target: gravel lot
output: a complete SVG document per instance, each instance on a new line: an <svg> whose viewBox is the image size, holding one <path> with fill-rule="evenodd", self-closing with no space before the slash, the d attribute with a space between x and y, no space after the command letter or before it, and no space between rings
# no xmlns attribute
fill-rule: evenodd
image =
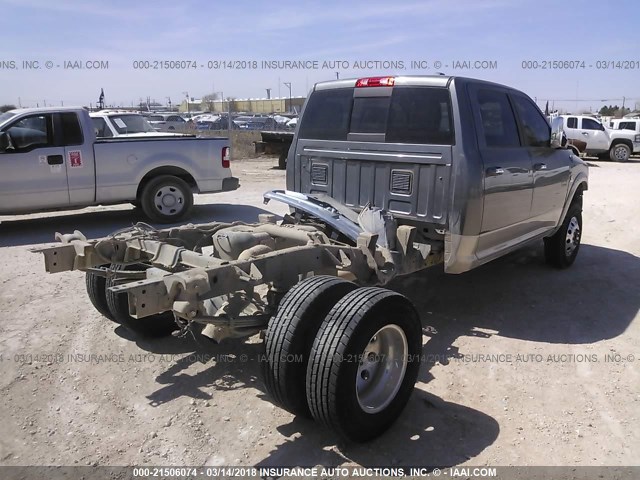
<svg viewBox="0 0 640 480"><path fill-rule="evenodd" d="M96 313L87 298L82 273L45 274L42 256L30 253L27 248L52 241L54 231L71 232L76 229L96 238L143 218L129 206L87 208L79 211L0 218L0 376L2 434L0 438L0 464L9 465L341 465L640 465L640 294L640 201L640 160L622 164L591 160L590 190L585 193L583 243L575 266L560 272L545 266L539 244L460 276L444 275L438 267L396 281L390 286L415 300L424 325L424 362L416 389L400 420L383 437L364 445L337 444L331 433L272 405L264 391L256 358L263 347L257 336L247 341L228 340L217 346L203 338L142 340ZM280 214L286 210L277 204L262 205L262 191L284 187L284 172L272 168L276 159L235 161L233 167L243 186L237 192L199 196L193 222L238 219L253 222L263 210Z"/></svg>

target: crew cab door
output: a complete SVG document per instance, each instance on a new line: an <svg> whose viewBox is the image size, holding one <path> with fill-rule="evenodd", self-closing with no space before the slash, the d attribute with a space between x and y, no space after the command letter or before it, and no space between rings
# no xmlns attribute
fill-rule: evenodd
<svg viewBox="0 0 640 480"><path fill-rule="evenodd" d="M478 138L478 145L484 167L483 189L484 193L482 225L477 253L480 258L519 241L532 230L530 222L533 186L532 160L526 148L521 145L518 128L513 108L507 91L496 87L472 85L470 89Z"/></svg>
<svg viewBox="0 0 640 480"><path fill-rule="evenodd" d="M512 93L511 97L514 104L522 141L528 152L532 161L534 186L531 213L532 221L537 223L537 228L548 228L555 227L559 222L568 192L570 175L570 166L573 158L571 150L550 148L550 127L543 115L534 103L524 95Z"/></svg>
<svg viewBox="0 0 640 480"><path fill-rule="evenodd" d="M596 151L608 151L610 144L610 140L608 135L605 130L604 126L595 120L590 118L579 118L580 124L580 133L583 140L587 142L587 150Z"/></svg>
<svg viewBox="0 0 640 480"><path fill-rule="evenodd" d="M53 122L53 114L35 114L20 118L3 128L2 132L8 135L0 151L0 212L10 214L45 208L63 207L70 204L64 146L57 146L54 135Z"/></svg>

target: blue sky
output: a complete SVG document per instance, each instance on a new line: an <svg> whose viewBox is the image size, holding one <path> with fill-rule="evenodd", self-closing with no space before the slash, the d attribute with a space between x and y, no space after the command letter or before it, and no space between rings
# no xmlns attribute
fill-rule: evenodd
<svg viewBox="0 0 640 480"><path fill-rule="evenodd" d="M185 98L183 91L196 98L217 91L236 98L264 98L269 87L273 96L288 96L289 90L282 82L291 82L293 96L305 95L314 82L336 78L335 69L294 70L274 69L207 69L208 60L254 61L281 60L349 61L349 68L340 69L340 78L372 76L378 74L431 74L437 70L410 70L411 60L440 61L442 72L487 79L514 86L539 99L556 99L555 105L572 111L600 107L604 98L620 105L624 95L628 107L640 101L640 4L637 0L564 2L541 0L334 1L181 1L0 0L0 67L0 102L30 106L40 103L73 105L95 103L102 87L108 104L130 104L148 96L164 104L169 96L174 104ZM196 70L137 70L132 67L135 60L196 60ZM523 60L566 60L585 61L585 70L523 70ZM404 62L404 70L352 69L353 61L386 61ZM108 70L64 70L64 61L108 60ZM495 70L451 69L451 61L486 60L498 62ZM634 61L636 69L596 69L598 60ZM22 60L39 60L40 70L22 70ZM6 69L9 61L16 62L16 69ZM55 67L48 69L43 64L50 60Z"/></svg>

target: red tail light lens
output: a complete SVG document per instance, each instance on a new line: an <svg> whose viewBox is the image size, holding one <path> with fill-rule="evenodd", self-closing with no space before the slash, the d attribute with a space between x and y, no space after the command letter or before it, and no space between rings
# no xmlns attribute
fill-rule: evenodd
<svg viewBox="0 0 640 480"><path fill-rule="evenodd" d="M221 154L222 162L222 167L225 168L229 168L230 166L230 148L228 147L223 147Z"/></svg>
<svg viewBox="0 0 640 480"><path fill-rule="evenodd" d="M355 85L357 88L364 87L375 87L394 86L395 82L395 77L370 77L366 78L362 78L357 80Z"/></svg>

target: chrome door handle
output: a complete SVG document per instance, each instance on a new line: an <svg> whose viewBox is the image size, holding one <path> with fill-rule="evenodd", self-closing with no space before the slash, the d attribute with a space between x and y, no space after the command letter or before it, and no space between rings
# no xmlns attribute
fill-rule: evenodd
<svg viewBox="0 0 640 480"><path fill-rule="evenodd" d="M538 171L543 170L547 170L547 165L544 163L538 163L534 164L534 170Z"/></svg>
<svg viewBox="0 0 640 480"><path fill-rule="evenodd" d="M587 132L582 132L581 131L582 135L587 136L589 136L589 133Z"/></svg>
<svg viewBox="0 0 640 480"><path fill-rule="evenodd" d="M486 169L486 175L489 176L496 176L501 175L505 173L504 169L500 167L490 167Z"/></svg>

